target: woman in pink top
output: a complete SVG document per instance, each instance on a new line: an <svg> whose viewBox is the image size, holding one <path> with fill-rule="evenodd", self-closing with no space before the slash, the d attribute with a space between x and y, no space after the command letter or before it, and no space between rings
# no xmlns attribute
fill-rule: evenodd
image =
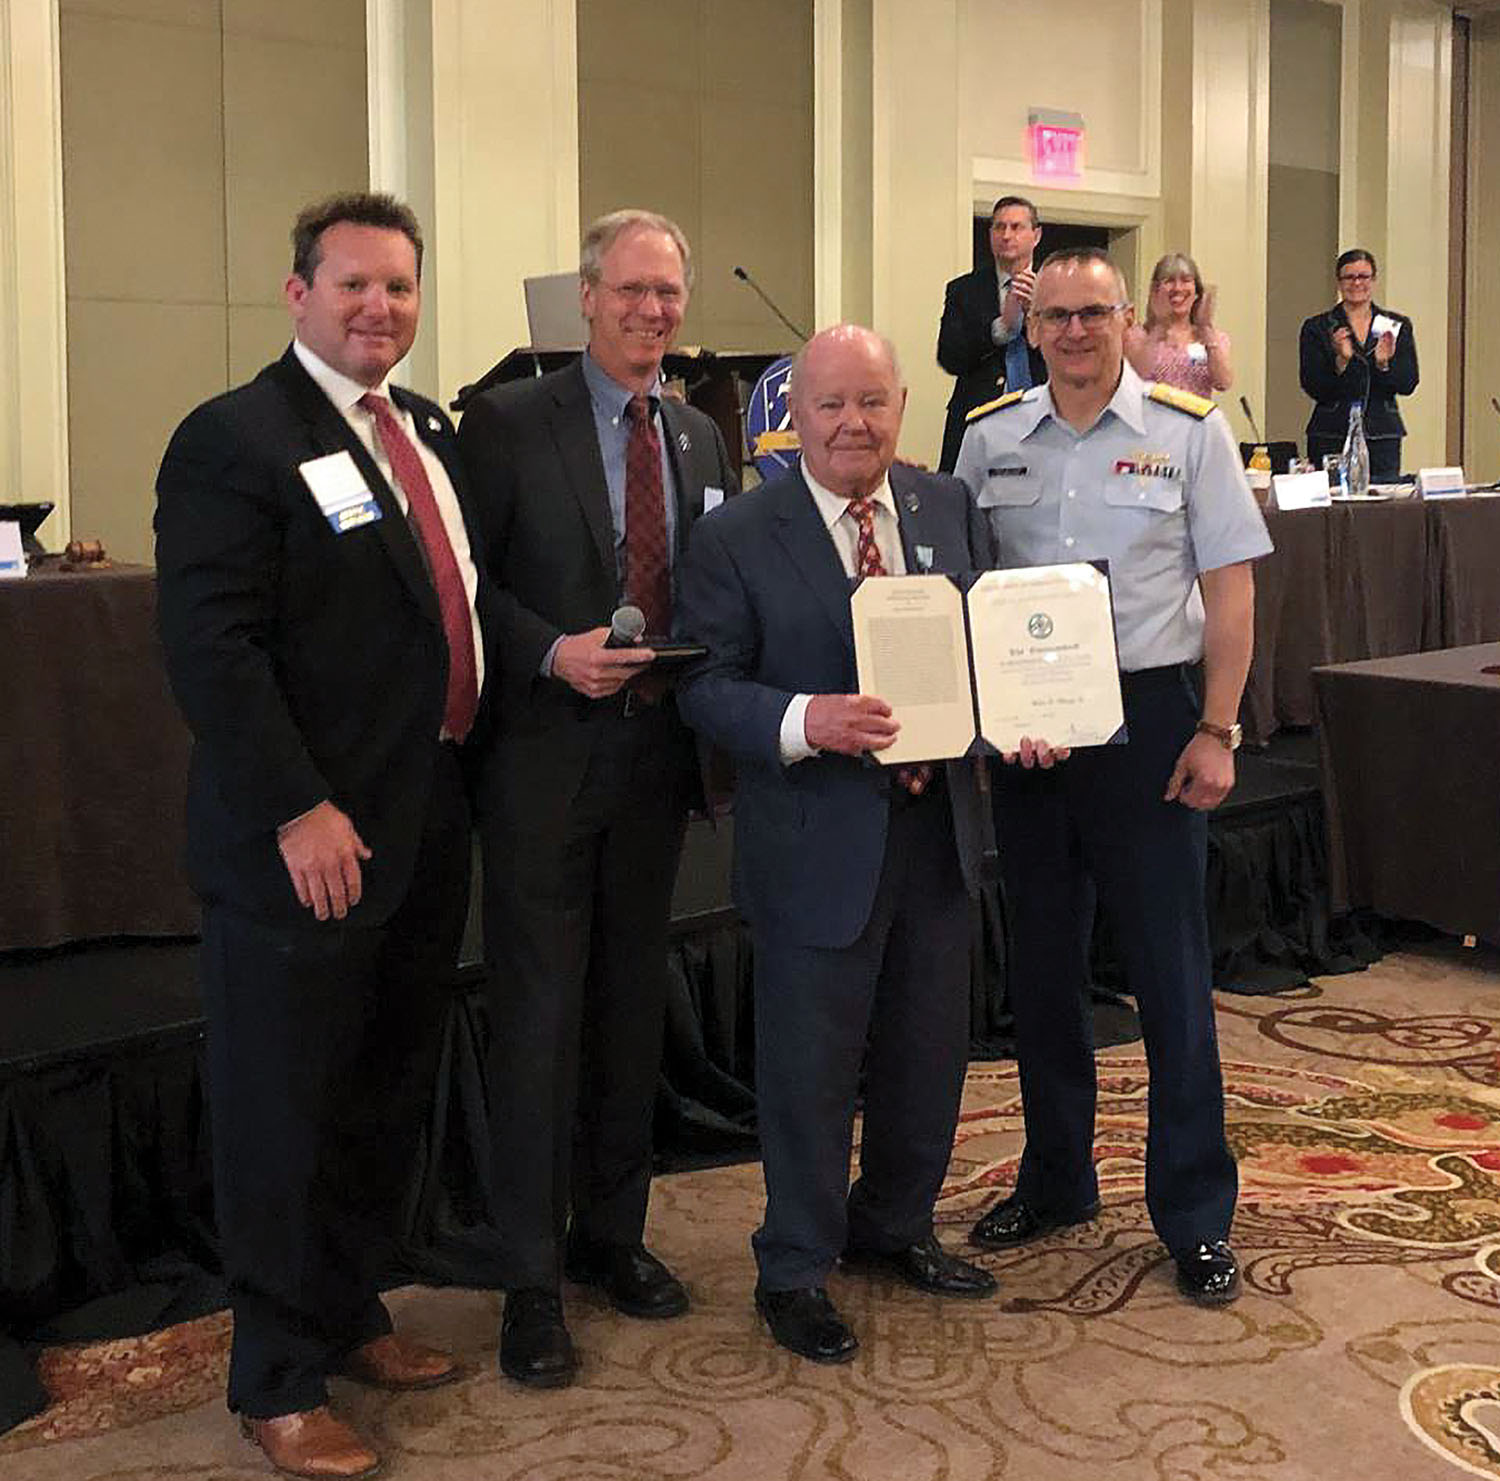
<svg viewBox="0 0 1500 1481"><path fill-rule="evenodd" d="M1161 258L1153 269L1145 324L1132 326L1126 333L1125 352L1135 370L1144 380L1164 382L1203 396L1226 391L1233 385L1229 337L1213 327L1214 289L1205 289L1196 263L1186 254L1172 253Z"/></svg>

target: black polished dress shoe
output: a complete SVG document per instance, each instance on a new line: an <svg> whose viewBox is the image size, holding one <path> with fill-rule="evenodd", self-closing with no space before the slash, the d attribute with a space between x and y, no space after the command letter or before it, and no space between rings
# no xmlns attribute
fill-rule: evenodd
<svg viewBox="0 0 1500 1481"><path fill-rule="evenodd" d="M507 1376L530 1387L549 1388L565 1386L573 1381L578 1369L578 1359L564 1321L561 1298L553 1292L536 1287L511 1291L506 1299L499 1343L499 1368Z"/></svg>
<svg viewBox="0 0 1500 1481"><path fill-rule="evenodd" d="M565 1263L565 1273L570 1280L602 1289L614 1307L626 1315L649 1319L664 1319L680 1316L688 1310L689 1298L686 1289L661 1261L643 1247L618 1244L587 1245L577 1244L569 1247Z"/></svg>
<svg viewBox="0 0 1500 1481"><path fill-rule="evenodd" d="M870 1267L887 1271L914 1288L935 1295L973 1299L988 1297L997 1291L997 1281L989 1272L944 1250L935 1235L931 1235L899 1250L887 1252L853 1246L844 1252L843 1259L847 1265Z"/></svg>
<svg viewBox="0 0 1500 1481"><path fill-rule="evenodd" d="M1187 1298L1202 1305L1217 1306L1232 1303L1241 1293L1241 1281L1237 1260L1229 1244L1224 1239L1211 1242L1201 1242L1192 1249L1175 1254L1178 1290Z"/></svg>
<svg viewBox="0 0 1500 1481"><path fill-rule="evenodd" d="M793 1353L819 1363L832 1364L850 1361L858 1349L858 1339L840 1316L823 1287L770 1291L757 1288L754 1296L757 1308L766 1319L775 1340Z"/></svg>
<svg viewBox="0 0 1500 1481"><path fill-rule="evenodd" d="M971 1242L984 1248L1001 1249L1024 1245L1054 1230L1089 1222L1099 1213L1100 1203L1096 1200L1078 1212L1061 1213L1040 1209L1013 1194L990 1209L974 1225L969 1236Z"/></svg>

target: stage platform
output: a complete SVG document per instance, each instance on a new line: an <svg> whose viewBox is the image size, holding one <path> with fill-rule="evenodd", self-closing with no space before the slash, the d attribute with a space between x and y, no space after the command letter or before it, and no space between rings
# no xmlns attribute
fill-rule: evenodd
<svg viewBox="0 0 1500 1481"><path fill-rule="evenodd" d="M0 1406L0 1430L29 1412L14 1342L120 1335L212 1307L218 1300L195 940L114 941L0 956L0 1345L0 1379L7 1377L4 1333L11 1334L11 1409ZM1241 760L1238 787L1211 821L1209 892L1218 988L1263 993L1297 987L1311 975L1357 969L1375 956L1365 937L1330 917L1315 739L1293 735ZM657 1108L658 1159L670 1169L755 1155L749 942L727 899L732 826L696 824L690 834L675 904L667 1040ZM464 968L455 981L422 1163L415 1171L405 1232L407 1265L392 1277L488 1285L494 1277L485 1211L483 1062L487 1037L476 924L471 918ZM992 902L975 925L972 1025L976 1057L1002 1057L1010 1048L1004 996L1003 912ZM1096 1030L1102 1045L1135 1036L1134 1012L1119 990L1102 930L1096 953Z"/></svg>

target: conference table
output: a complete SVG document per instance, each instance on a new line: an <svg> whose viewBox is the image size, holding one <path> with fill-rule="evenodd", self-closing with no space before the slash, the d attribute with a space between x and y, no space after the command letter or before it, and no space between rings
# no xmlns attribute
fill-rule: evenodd
<svg viewBox="0 0 1500 1481"><path fill-rule="evenodd" d="M1450 500L1391 499L1290 511L1266 511L1274 552L1256 563L1255 652L1240 715L1248 743L1264 745L1283 727L1306 728L1316 723L1313 670L1318 665L1428 651L1500 638L1500 497L1475 496Z"/></svg>
<svg viewBox="0 0 1500 1481"><path fill-rule="evenodd" d="M185 781L190 740L168 691L154 620L156 576L145 566L69 573L50 563L18 579L0 580L0 794L0 834L6 861L0 872L0 951L116 936L174 936L197 931L200 913L183 875Z"/></svg>
<svg viewBox="0 0 1500 1481"><path fill-rule="evenodd" d="M1314 675L1329 843L1330 887L1335 908L1369 908L1386 917L1421 921L1456 936L1473 935L1500 944L1500 648L1500 641L1316 668Z"/></svg>

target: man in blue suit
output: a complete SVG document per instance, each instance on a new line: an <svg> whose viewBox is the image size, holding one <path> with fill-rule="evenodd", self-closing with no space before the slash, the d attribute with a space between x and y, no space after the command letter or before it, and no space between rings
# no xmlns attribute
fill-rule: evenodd
<svg viewBox="0 0 1500 1481"><path fill-rule="evenodd" d="M892 745L898 726L887 703L858 691L849 598L853 577L980 568L989 565L989 538L965 490L952 479L892 466L906 396L891 346L869 330L843 324L814 336L794 362L789 409L803 449L800 468L726 504L696 524L682 572L678 627L710 650L678 692L688 723L736 759L735 896L755 941L756 1080L768 1207L753 1244L760 1272L755 1301L781 1345L818 1362L848 1361L859 1344L827 1296L826 1277L839 1259L878 1266L928 1293L981 1298L996 1288L988 1272L945 1253L933 1234L932 1212L951 1153L967 1051L970 896L977 887L980 815L971 762L883 768L868 755ZM867 1071L859 1178L847 1183L861 1062Z"/></svg>

